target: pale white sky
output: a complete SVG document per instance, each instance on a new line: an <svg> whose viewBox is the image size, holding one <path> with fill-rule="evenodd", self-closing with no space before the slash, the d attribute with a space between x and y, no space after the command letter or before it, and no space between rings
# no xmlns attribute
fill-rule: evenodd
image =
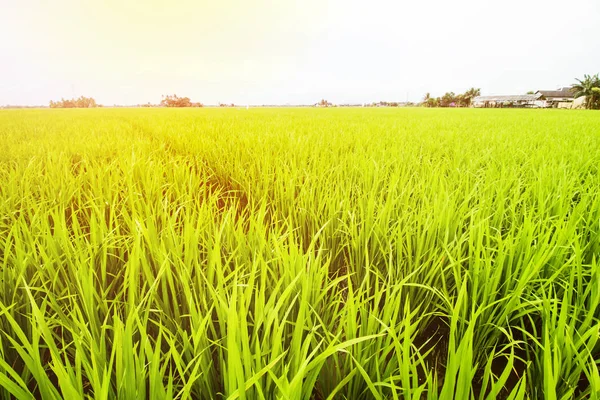
<svg viewBox="0 0 600 400"><path fill-rule="evenodd" d="M49 100L84 95L94 97L101 104L159 103L161 94L174 93L208 104L223 102L241 104L286 104L313 103L323 98L336 103L354 102L419 100L427 91L436 96L448 91L461 92L473 86L482 88L482 94L517 94L536 89L551 89L573 83L576 77L600 72L600 0L432 0L428 1L380 0L305 0L301 1L175 0L95 0L0 0L0 104L48 104Z"/></svg>

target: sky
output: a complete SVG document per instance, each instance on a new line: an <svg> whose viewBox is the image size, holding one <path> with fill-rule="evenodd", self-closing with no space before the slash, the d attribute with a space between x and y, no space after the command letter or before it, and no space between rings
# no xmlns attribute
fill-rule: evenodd
<svg viewBox="0 0 600 400"><path fill-rule="evenodd" d="M305 0L301 1L231 0L94 0L0 0L0 104L47 105L50 100L87 96L104 105L159 103L163 94L177 94L205 104L229 103L257 105L264 104L311 104L323 99L336 103L363 103L377 101L419 101L427 91L438 97L447 91L462 92L471 87L481 88L482 94L523 94L530 90L551 89L572 84L575 78L600 72L600 0L594 0L418 0Z"/></svg>

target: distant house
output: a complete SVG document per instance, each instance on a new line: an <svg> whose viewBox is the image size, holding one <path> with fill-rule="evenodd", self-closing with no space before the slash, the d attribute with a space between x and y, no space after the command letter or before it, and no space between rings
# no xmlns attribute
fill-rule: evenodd
<svg viewBox="0 0 600 400"><path fill-rule="evenodd" d="M478 96L472 99L472 106L478 108L502 108L507 107L511 108L518 107L516 108L531 107L539 107L538 102L541 96L537 93L532 95L507 95L485 96Z"/></svg>
<svg viewBox="0 0 600 400"><path fill-rule="evenodd" d="M571 104L574 100L574 94L570 87L563 87L557 90L539 90L534 94L539 95L539 100L543 101L542 107L553 108L571 108Z"/></svg>
<svg viewBox="0 0 600 400"><path fill-rule="evenodd" d="M572 109L585 109L586 101L587 100L586 96L581 96L581 97L574 99L572 103L570 103Z"/></svg>
<svg viewBox="0 0 600 400"><path fill-rule="evenodd" d="M573 108L574 95L570 87L564 87L557 90L537 90L534 94L524 95L509 95L487 96L481 96L475 97L472 101L473 107L495 108L510 107L550 108Z"/></svg>

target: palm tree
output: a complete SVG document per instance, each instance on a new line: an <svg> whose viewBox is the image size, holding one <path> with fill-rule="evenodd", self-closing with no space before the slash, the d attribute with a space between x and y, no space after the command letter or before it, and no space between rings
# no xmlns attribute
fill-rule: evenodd
<svg viewBox="0 0 600 400"><path fill-rule="evenodd" d="M441 99L441 107L450 107L453 102L454 104L456 100L456 96L454 92L448 92L444 94Z"/></svg>
<svg viewBox="0 0 600 400"><path fill-rule="evenodd" d="M427 107L431 107L431 97L429 92L427 92L423 98L422 104Z"/></svg>
<svg viewBox="0 0 600 400"><path fill-rule="evenodd" d="M583 80L577 79L575 80L578 82L572 85L572 90L575 98L586 96L585 104L587 109L595 109L600 108L600 78L598 74L592 76L585 74Z"/></svg>
<svg viewBox="0 0 600 400"><path fill-rule="evenodd" d="M455 99L456 105L459 107L468 107L470 104L470 99L466 93L464 94L458 94Z"/></svg>
<svg viewBox="0 0 600 400"><path fill-rule="evenodd" d="M463 96L466 102L467 106L471 105L473 99L481 95L481 89L479 88L471 88L465 92Z"/></svg>

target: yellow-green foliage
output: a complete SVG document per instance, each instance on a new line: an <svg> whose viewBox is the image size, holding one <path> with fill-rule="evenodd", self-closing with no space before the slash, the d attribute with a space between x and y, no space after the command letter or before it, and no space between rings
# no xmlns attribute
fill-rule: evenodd
<svg viewBox="0 0 600 400"><path fill-rule="evenodd" d="M597 399L599 394L600 246L600 113L539 110L321 109L122 109L82 110L2 111L0 122L0 398L89 399L193 398L266 399L453 399Z"/></svg>

